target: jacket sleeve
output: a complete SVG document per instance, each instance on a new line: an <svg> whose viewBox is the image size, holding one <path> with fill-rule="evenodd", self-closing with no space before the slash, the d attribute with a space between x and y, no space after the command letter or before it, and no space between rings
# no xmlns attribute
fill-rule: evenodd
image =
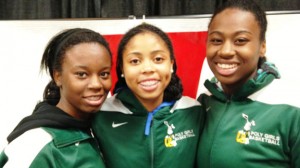
<svg viewBox="0 0 300 168"><path fill-rule="evenodd" d="M298 108L296 108L296 113L298 117L295 117L299 119L295 119L294 123L296 124L292 125L295 127L290 129L292 130L290 131L294 132L295 136L293 137L291 137L290 141L292 142L291 153L291 167L295 168L299 168L300 166L300 150L299 152L300 146L300 109Z"/></svg>
<svg viewBox="0 0 300 168"><path fill-rule="evenodd" d="M37 156L41 149L50 141L51 141L52 137L42 129L40 128L36 128L38 129L33 129L26 132L14 140L6 146L0 157L0 165L4 168L26 168L31 167L31 165L33 161Z"/></svg>

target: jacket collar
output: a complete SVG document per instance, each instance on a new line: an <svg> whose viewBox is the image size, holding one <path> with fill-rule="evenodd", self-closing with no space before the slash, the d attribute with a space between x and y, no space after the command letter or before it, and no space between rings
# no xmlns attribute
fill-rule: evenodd
<svg viewBox="0 0 300 168"><path fill-rule="evenodd" d="M135 96L128 88L122 90L117 94L116 98L120 100L124 105L127 108L134 113L147 114L148 114L148 112L145 108L138 100Z"/></svg>
<svg viewBox="0 0 300 168"><path fill-rule="evenodd" d="M35 128L42 127L49 127L65 129L75 129L88 130L90 127L90 121L88 120L79 120L74 118L55 106L50 105L46 102L41 102L36 105L36 106L32 114L22 119L20 122L10 134L7 138L8 142L10 142L28 130Z"/></svg>
<svg viewBox="0 0 300 168"><path fill-rule="evenodd" d="M274 64L268 62L264 62L266 63L263 63L260 69L258 69L256 76L252 79L248 80L237 92L230 97L231 100L235 100L235 101L244 99L248 97L250 95L260 90L265 87L269 84L275 79L279 79L280 75L277 69ZM210 80L206 80L204 84L205 86L211 93L213 95L217 98L223 101L227 101L229 99L224 93L222 89L219 81L214 77Z"/></svg>

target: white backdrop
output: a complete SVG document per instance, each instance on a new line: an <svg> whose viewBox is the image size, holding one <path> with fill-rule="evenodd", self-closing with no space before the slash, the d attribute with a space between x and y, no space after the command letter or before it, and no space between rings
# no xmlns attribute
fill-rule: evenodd
<svg viewBox="0 0 300 168"><path fill-rule="evenodd" d="M58 20L26 21L0 21L0 70L1 74L0 91L0 151L5 145L7 136L21 119L31 113L35 105L42 97L43 90L49 79L47 75L39 72L39 67L42 54L45 47L50 38L60 31L67 28L80 27L89 28L104 34L122 34L135 25L145 20L138 19L136 20ZM297 97L300 92L300 79L297 72L300 72L300 67L298 63L300 57L298 52L300 35L300 14L282 14L278 15L268 15L269 25L267 35L267 56L271 62L275 62L281 73L282 79L275 82L264 97L271 103L288 103L300 107L300 102ZM193 17L191 18L151 19L146 19L146 22L151 23L159 27L166 32L182 32L205 31L209 20L209 17ZM198 95L206 90L202 86L204 79L212 76L206 64L204 64L201 75L199 84ZM274 92L280 92L279 96L270 96Z"/></svg>

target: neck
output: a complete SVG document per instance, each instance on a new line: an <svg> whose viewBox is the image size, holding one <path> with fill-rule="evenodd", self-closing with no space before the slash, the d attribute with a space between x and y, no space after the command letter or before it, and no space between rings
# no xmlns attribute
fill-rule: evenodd
<svg viewBox="0 0 300 168"><path fill-rule="evenodd" d="M84 113L86 112L79 111L71 106L72 105L67 105L67 103L64 103L64 102L60 100L58 104L55 106L59 108L66 113L75 118L81 120L86 120L90 118L92 116L88 113Z"/></svg>
<svg viewBox="0 0 300 168"><path fill-rule="evenodd" d="M161 98L161 100L155 99L153 100L139 100L144 107L145 107L148 112L151 112L159 106L163 101Z"/></svg>

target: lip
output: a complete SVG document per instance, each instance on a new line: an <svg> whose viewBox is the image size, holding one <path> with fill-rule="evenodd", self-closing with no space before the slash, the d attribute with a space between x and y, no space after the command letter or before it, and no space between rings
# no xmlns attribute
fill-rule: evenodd
<svg viewBox="0 0 300 168"><path fill-rule="evenodd" d="M215 65L216 70L220 75L224 76L228 76L232 75L238 70L239 64L237 63L232 62L228 63L216 62Z"/></svg>
<svg viewBox="0 0 300 168"><path fill-rule="evenodd" d="M105 96L103 95L92 95L88 96L85 96L84 99L87 104L91 106L101 106L103 103L105 99Z"/></svg>
<svg viewBox="0 0 300 168"><path fill-rule="evenodd" d="M158 87L159 81L160 80L154 79L145 79L147 80L143 80L138 83L141 89L142 88L144 90L150 92L148 91L152 91L154 90Z"/></svg>

